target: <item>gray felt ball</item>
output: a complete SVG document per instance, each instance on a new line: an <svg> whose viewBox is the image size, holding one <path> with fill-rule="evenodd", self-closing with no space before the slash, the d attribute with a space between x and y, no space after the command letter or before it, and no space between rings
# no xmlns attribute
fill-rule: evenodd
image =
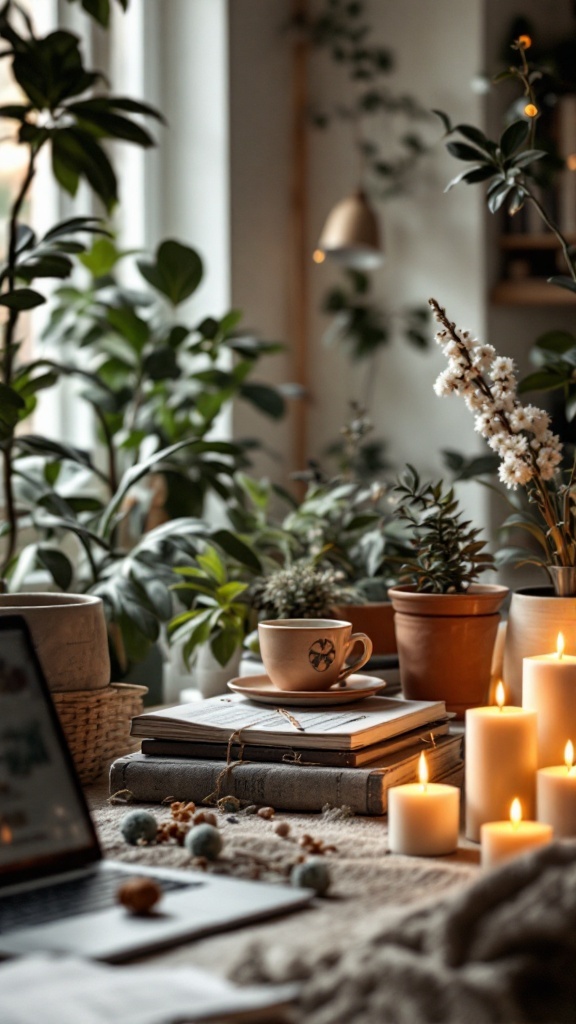
<svg viewBox="0 0 576 1024"><path fill-rule="evenodd" d="M135 846L140 839L146 842L151 842L155 840L158 826L155 816L150 812L143 810L130 810L122 819L120 826L120 830L126 842Z"/></svg>
<svg viewBox="0 0 576 1024"><path fill-rule="evenodd" d="M324 895L329 888L331 880L329 867L323 859L319 858L312 858L304 862L293 866L290 877L291 884L297 887L313 889L318 895Z"/></svg>
<svg viewBox="0 0 576 1024"><path fill-rule="evenodd" d="M191 828L186 835L184 842L186 848L191 855L195 857L204 857L210 860L215 860L222 849L223 843L222 837L218 828L207 823L203 823Z"/></svg>

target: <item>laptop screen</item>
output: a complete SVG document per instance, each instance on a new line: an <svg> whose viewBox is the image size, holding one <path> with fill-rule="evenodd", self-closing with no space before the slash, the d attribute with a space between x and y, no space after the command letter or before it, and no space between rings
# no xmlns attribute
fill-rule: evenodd
<svg viewBox="0 0 576 1024"><path fill-rule="evenodd" d="M25 623L16 616L0 617L0 884L14 880L14 876L31 877L50 871L77 865L85 859L92 860L99 856L97 843L86 805L36 656ZM80 855L88 850L93 852L87 858Z"/></svg>

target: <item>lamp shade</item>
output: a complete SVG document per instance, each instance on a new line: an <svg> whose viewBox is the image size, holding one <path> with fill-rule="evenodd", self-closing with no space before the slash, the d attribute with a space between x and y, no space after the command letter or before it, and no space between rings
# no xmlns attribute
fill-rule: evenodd
<svg viewBox="0 0 576 1024"><path fill-rule="evenodd" d="M376 268L383 262L384 256L381 246L380 231L376 215L362 189L336 203L329 214L323 228L318 245L319 249L332 259L344 266L359 270L368 270Z"/></svg>

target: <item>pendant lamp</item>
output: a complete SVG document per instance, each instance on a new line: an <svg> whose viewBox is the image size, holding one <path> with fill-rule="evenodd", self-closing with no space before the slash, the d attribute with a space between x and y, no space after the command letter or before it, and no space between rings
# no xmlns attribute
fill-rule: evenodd
<svg viewBox="0 0 576 1024"><path fill-rule="evenodd" d="M383 264L384 255L381 245L380 231L377 217L363 190L359 190L339 201L329 214L323 228L318 245L319 252L345 266L357 270L371 270Z"/></svg>

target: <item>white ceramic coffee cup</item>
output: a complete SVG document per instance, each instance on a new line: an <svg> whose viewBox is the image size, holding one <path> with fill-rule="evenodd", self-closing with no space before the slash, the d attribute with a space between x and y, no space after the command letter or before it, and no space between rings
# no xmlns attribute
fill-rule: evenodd
<svg viewBox="0 0 576 1024"><path fill-rule="evenodd" d="M288 691L315 691L324 690L342 681L366 664L372 654L372 640L364 633L352 633L352 623L343 620L323 619L279 619L261 621L258 626L260 650L265 670L273 684L280 689ZM347 660L356 645L361 645L364 650L352 663Z"/></svg>

